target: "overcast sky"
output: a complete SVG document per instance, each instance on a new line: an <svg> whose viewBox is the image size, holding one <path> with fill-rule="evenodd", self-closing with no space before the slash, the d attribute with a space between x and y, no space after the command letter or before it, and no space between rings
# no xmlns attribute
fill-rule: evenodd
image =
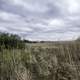
<svg viewBox="0 0 80 80"><path fill-rule="evenodd" d="M14 33L14 34L18 34L24 38L32 40L69 40L77 38L79 35L80 37L80 0L0 0L0 31Z"/></svg>

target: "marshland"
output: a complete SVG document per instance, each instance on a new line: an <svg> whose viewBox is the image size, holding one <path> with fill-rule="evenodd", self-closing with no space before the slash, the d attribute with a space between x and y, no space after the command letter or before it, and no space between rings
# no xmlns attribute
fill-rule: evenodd
<svg viewBox="0 0 80 80"><path fill-rule="evenodd" d="M80 80L80 43L79 39L72 41L62 41L44 42L29 42L26 40L21 40L21 38L17 35L10 34L6 33L0 33L0 80Z"/></svg>

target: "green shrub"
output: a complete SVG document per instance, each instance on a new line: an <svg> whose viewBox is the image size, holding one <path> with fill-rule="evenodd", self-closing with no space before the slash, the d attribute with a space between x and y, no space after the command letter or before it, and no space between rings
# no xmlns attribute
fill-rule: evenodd
<svg viewBox="0 0 80 80"><path fill-rule="evenodd" d="M21 48L19 49L25 48L25 44L24 43L18 35L5 33L0 33L0 48L8 48L6 49L10 48L8 49L12 48L10 49L15 48Z"/></svg>

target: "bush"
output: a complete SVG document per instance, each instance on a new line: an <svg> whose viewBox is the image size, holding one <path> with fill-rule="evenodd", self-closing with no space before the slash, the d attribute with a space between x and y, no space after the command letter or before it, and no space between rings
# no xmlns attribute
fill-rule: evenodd
<svg viewBox="0 0 80 80"><path fill-rule="evenodd" d="M20 48L20 49L25 47L25 44L24 43L18 35L5 33L0 33L0 48L12 48L10 49L15 48Z"/></svg>

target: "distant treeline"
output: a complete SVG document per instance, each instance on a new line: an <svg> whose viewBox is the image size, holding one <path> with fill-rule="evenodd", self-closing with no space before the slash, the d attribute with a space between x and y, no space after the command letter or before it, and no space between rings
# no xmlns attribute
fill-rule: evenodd
<svg viewBox="0 0 80 80"><path fill-rule="evenodd" d="M51 42L58 43L54 41L32 41L24 39L22 40L20 36L15 34L4 33L0 32L0 48L12 48L10 49L15 48L25 48L25 44L28 43L47 43L48 42L49 43ZM80 41L80 38L79 38L77 39L76 40L76 41ZM57 41L60 42L62 41Z"/></svg>
<svg viewBox="0 0 80 80"><path fill-rule="evenodd" d="M26 43L38 43L38 41L32 41L24 39L23 42Z"/></svg>
<svg viewBox="0 0 80 80"><path fill-rule="evenodd" d="M16 34L4 33L0 32L0 49L3 48L12 48L10 49L15 48L21 48L19 49L25 48L25 44L28 43L38 43L38 41L32 41L24 39L22 40L20 36Z"/></svg>

